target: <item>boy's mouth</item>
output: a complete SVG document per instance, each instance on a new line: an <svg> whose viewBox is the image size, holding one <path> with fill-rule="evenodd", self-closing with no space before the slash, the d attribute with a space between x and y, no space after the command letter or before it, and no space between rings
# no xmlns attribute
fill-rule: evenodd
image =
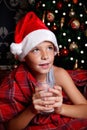
<svg viewBox="0 0 87 130"><path fill-rule="evenodd" d="M39 66L41 66L43 68L48 68L49 67L49 63L42 63L44 64L39 64Z"/></svg>

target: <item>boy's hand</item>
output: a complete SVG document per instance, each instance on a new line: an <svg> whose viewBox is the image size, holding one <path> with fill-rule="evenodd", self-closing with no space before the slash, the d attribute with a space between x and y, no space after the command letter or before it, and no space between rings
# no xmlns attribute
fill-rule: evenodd
<svg viewBox="0 0 87 130"><path fill-rule="evenodd" d="M56 113L56 108L58 112L58 108L59 110L62 104L62 98L63 100L62 95L62 91L61 87L57 86L54 86L54 88L49 88L47 92L44 92L44 89L40 87L37 87L35 90L35 92L32 99L33 100L34 108L38 111L48 111L54 108Z"/></svg>
<svg viewBox="0 0 87 130"><path fill-rule="evenodd" d="M41 87L37 87L35 90L35 94L34 92L32 99L34 107L36 110L41 112L42 111L48 111L53 108L52 105L52 103L53 105L55 101L51 99L53 95L52 92L46 91L43 90L45 89Z"/></svg>
<svg viewBox="0 0 87 130"><path fill-rule="evenodd" d="M55 112L60 113L62 106L63 99L62 92L62 88L59 86L54 86L54 89L49 88L49 91L52 92L54 96L53 97L55 101L55 103L53 105Z"/></svg>

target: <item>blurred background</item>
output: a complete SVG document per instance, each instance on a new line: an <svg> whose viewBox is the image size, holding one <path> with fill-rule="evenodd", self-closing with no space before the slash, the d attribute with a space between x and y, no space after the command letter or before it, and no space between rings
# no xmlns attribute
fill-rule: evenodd
<svg viewBox="0 0 87 130"><path fill-rule="evenodd" d="M16 61L10 52L9 48L10 44L14 41L14 31L17 21L24 15L29 11L34 11L38 16L47 26L50 30L54 32L57 38L59 47L59 52L55 58L54 64L58 66L60 66L68 70L81 69L87 70L87 2L84 0L0 0L0 47L0 68L3 69L7 68L8 69L14 68L17 66L18 62L19 61Z"/></svg>

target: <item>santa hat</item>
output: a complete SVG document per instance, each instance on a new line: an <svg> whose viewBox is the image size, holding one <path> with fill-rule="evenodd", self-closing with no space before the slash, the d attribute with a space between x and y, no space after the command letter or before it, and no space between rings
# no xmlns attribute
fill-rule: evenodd
<svg viewBox="0 0 87 130"><path fill-rule="evenodd" d="M34 12L30 11L32 12L28 12L21 20L20 19L16 26L15 35L14 37L15 43L12 43L10 46L11 53L17 56L20 61L23 61L25 56L27 55L29 51L40 43L45 41L49 41L53 43L56 49L55 51L57 52L58 51L58 47L56 38L53 32L49 30L41 20L36 16Z"/></svg>

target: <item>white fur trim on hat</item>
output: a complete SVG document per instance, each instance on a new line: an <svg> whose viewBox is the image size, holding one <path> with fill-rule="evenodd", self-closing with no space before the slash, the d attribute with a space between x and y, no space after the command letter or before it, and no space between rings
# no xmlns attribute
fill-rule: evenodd
<svg viewBox="0 0 87 130"><path fill-rule="evenodd" d="M34 31L25 36L25 38L21 41L23 42L17 43L13 43L10 45L10 49L13 54L18 56L18 59L21 61L23 61L25 56L27 55L29 51L40 43L46 41L52 42L54 45L56 49L56 53L58 50L58 46L56 38L54 34L54 33L49 30L44 29L40 29L35 31Z"/></svg>

